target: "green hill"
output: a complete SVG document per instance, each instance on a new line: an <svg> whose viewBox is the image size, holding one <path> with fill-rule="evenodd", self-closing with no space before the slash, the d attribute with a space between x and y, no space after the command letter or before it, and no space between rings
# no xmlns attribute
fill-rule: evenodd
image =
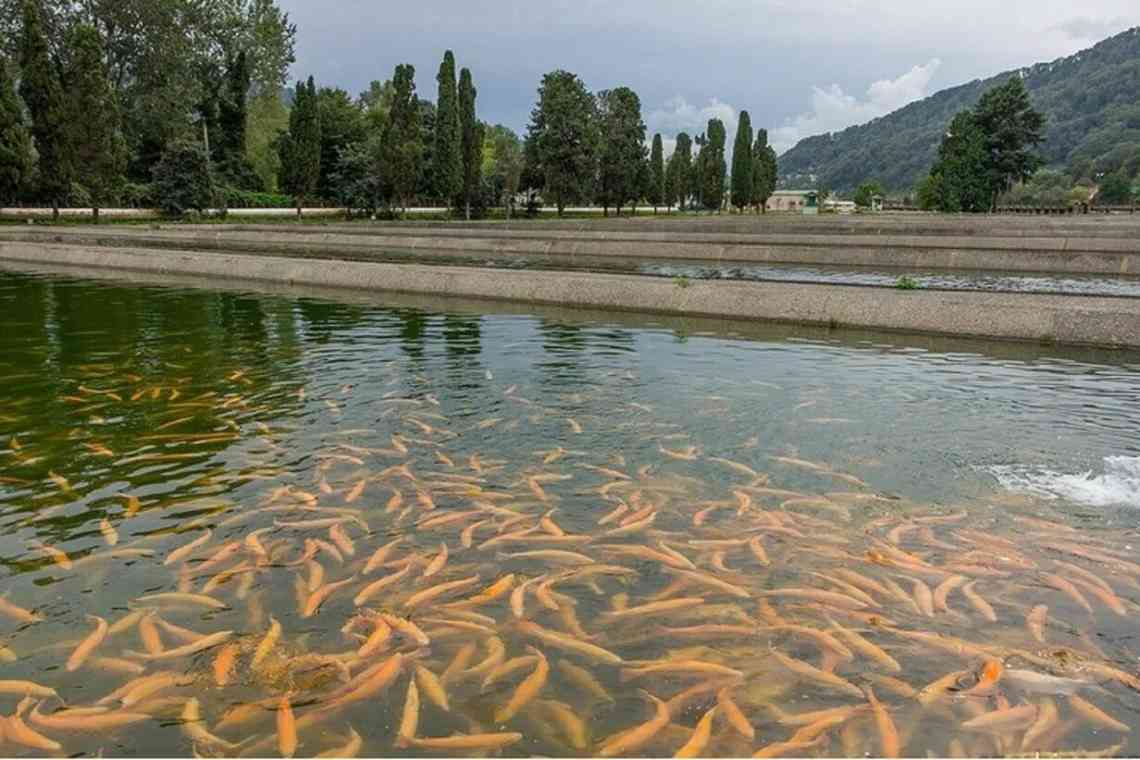
<svg viewBox="0 0 1140 760"><path fill-rule="evenodd" d="M1140 170L1140 26L1102 41L1090 49L1047 63L1042 63L941 91L868 123L836 132L804 139L780 157L781 181L786 185L799 185L816 175L820 184L848 194L861 182L874 177L895 192L908 192L929 170L946 126L958 111L973 106L984 91L1012 76L1022 76L1035 107L1046 115L1045 141L1038 151L1049 166L1070 172L1077 178L1122 169L1134 178Z"/></svg>

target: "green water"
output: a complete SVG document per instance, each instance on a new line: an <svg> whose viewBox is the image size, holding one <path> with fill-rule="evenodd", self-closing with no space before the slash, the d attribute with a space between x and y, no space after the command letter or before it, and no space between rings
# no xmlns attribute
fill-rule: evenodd
<svg viewBox="0 0 1140 760"><path fill-rule="evenodd" d="M673 755L726 686L756 735L748 740L718 710L704 755L745 755L797 733L780 715L867 703L850 691L792 674L769 649L874 690L911 755L1117 749L1120 755L1140 752L1138 740L1089 720L1063 692L1071 690L1127 726L1140 727L1140 694L1127 684L1138 673L1140 451L1140 355L721 324L656 322L628 316L476 309L468 305L326 300L302 295L134 285L0 272L0 550L4 599L39 618L31 623L0 612L1 680L28 680L57 691L38 712L89 706L133 678L168 670L180 679L129 708L138 719L114 729L57 728L24 711L23 721L73 755L278 754L276 709L286 693L300 724L298 756L341 747L354 729L362 756L449 754L439 747L395 746L411 673L418 666L446 679L447 711L421 691L417 738L512 732L505 755L591 755L606 748L616 733L654 719L654 702L709 683L626 754ZM789 754L840 756L884 751L874 714L863 707ZM505 576L550 580L579 566L600 574L559 578L542 599L528 586L521 627L506 597L456 607ZM148 625L159 632L159 653L226 630L236 663L223 686L213 673L222 645L164 659L146 659ZM833 632L832 621L876 644L902 667L896 673L862 651L838 660L822 639L788 625ZM357 654L379 611L412 617L431 639L425 648L397 632L374 653ZM964 696L989 655L1016 672L1078 680L1038 688L1004 676L992 690ZM396 679L358 703L336 703L361 673L399 652L404 659ZM994 607L993 623L956 588L930 617L911 579L932 589L959 574ZM158 612L106 638L72 671L65 665L98 616L110 624L151 606ZM950 693L926 706L875 678L889 674L917 689L952 671L966 671ZM1028 719L992 734L962 724L1005 703L1036 706ZM835 576L845 569L908 592L863 605ZM542 680L534 662L483 688L495 660L531 655L532 645L550 665ZM533 636L528 624L603 648L625 661L620 665ZM661 541L696 567L697 577L612 547L660 550ZM738 670L727 676L698 669L639 674L630 668L669 659ZM957 655L905 635L933 631L986 649ZM151 602L139 597L177 591L209 595L220 608ZM467 585L409 609L407 599L433 585L478 577ZM495 720L523 680L541 685L509 720ZM588 671L610 698L590 694L561 668L563 659ZM658 613L611 615L612 611L675 599L704 600ZM353 599L367 584L408 567L407 573L357 608ZM1096 574L1112 589L1105 602L1058 560ZM1075 581L1091 612L1044 581L1050 573ZM311 589L342 581L312 616L301 614ZM274 619L281 636L257 667L251 662ZM1047 605L1043 643L1033 638L1025 616ZM821 601L771 592L805 588L846 597ZM401 537L381 567L364 572L374 550ZM232 707L259 702L242 723L220 723ZM16 687L0 695L2 714L12 715L22 696ZM209 539L172 563L169 557L209 529ZM423 577L443 543L449 558L430 578ZM183 721L188 698L198 699L201 721ZM8 740L0 754L43 754ZM668 631L707 623L748 629ZM763 565L747 542L756 536L771 564ZM536 549L569 555L506 556ZM461 531L479 522L468 548Z"/></svg>

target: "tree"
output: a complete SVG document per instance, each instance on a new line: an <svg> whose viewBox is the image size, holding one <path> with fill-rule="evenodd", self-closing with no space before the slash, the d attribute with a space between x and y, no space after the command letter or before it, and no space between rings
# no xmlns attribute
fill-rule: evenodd
<svg viewBox="0 0 1140 760"><path fill-rule="evenodd" d="M690 177L692 168L691 145L691 138L687 133L681 132L676 136L675 147L668 163L667 174L666 199L667 206L677 203L683 212L686 208L691 184Z"/></svg>
<svg viewBox="0 0 1140 760"><path fill-rule="evenodd" d="M749 115L747 111L742 111L739 118L737 133L735 137L731 179L731 201L741 214L745 208L750 205L753 193L753 166L752 149L753 133Z"/></svg>
<svg viewBox="0 0 1140 760"><path fill-rule="evenodd" d="M463 134L461 130L454 55L449 49L445 53L437 75L438 93L434 126L433 165L435 194L449 206L461 197L464 187L464 177Z"/></svg>
<svg viewBox="0 0 1140 760"><path fill-rule="evenodd" d="M658 132L653 139L649 162L649 182L646 194L646 200L653 205L655 215L658 206L666 201L666 172L663 154L662 136Z"/></svg>
<svg viewBox="0 0 1140 760"><path fill-rule="evenodd" d="M1033 108L1021 77L1015 76L1002 85L990 89L981 98L973 110L975 122L984 136L989 163L987 174L990 187L990 208L995 207L998 196L1011 188L1013 184L1028 179L1041 164L1040 158L1026 150L1030 146L1036 146L1043 141L1044 116Z"/></svg>
<svg viewBox="0 0 1140 760"><path fill-rule="evenodd" d="M70 63L67 75L67 145L74 178L86 191L92 204L94 222L98 224L100 206L116 201L118 192L125 180L126 152L115 94L108 79L103 61L102 44L97 30L90 25L80 24L73 28L70 37Z"/></svg>
<svg viewBox="0 0 1140 760"><path fill-rule="evenodd" d="M541 180L544 196L554 202L561 217L567 203L584 197L590 188L594 175L595 137L594 100L580 79L570 72L556 70L545 75L538 90L539 100L532 112L527 138L528 166Z"/></svg>
<svg viewBox="0 0 1140 760"><path fill-rule="evenodd" d="M1120 171L1107 176L1101 181L1096 198L1097 202L1104 205L1125 205L1131 203L1133 199L1131 182L1124 172Z"/></svg>
<svg viewBox="0 0 1140 760"><path fill-rule="evenodd" d="M605 209L612 203L620 216L621 208L627 201L634 202L640 194L641 184L639 180L645 158L645 125L642 119L639 97L629 87L620 87L613 90L600 92L597 97L599 120L599 195Z"/></svg>
<svg viewBox="0 0 1140 760"><path fill-rule="evenodd" d="M778 177L778 166L776 153L768 143L767 129L756 129L756 137L752 150L753 172L753 184L751 200L752 205L761 213L766 213L766 205L767 201L775 190Z"/></svg>
<svg viewBox="0 0 1140 760"><path fill-rule="evenodd" d="M0 56L0 204L16 199L31 181L35 165L31 134L25 123L22 103L17 95L6 60Z"/></svg>
<svg viewBox="0 0 1140 760"><path fill-rule="evenodd" d="M854 194L853 199L857 207L862 208L870 208L873 204L873 198L876 196L883 196L885 191L881 184L876 180L867 180L859 185Z"/></svg>
<svg viewBox="0 0 1140 760"><path fill-rule="evenodd" d="M708 121L707 132L707 142L702 148L701 201L706 209L720 211L723 204L725 179L727 170L725 154L726 131L722 120L714 118Z"/></svg>
<svg viewBox="0 0 1140 760"><path fill-rule="evenodd" d="M184 215L189 210L205 211L212 204L214 193L209 165L209 159L203 148L196 144L187 142L177 142L168 147L153 170L154 195L160 207L166 214L177 217Z"/></svg>
<svg viewBox="0 0 1140 760"><path fill-rule="evenodd" d="M329 185L334 193L333 197L341 205L347 209L350 215L356 212L372 213L376 211L380 194L379 177L376 167L376 149L367 141L348 143L340 148L330 180Z"/></svg>
<svg viewBox="0 0 1140 760"><path fill-rule="evenodd" d="M297 82L293 106L290 116L288 133L283 136L280 144L281 172L281 184L284 190L295 197L298 218L302 213L303 201L314 194L320 177L321 165L321 132L320 107L314 78L310 76L307 82Z"/></svg>
<svg viewBox="0 0 1140 760"><path fill-rule="evenodd" d="M20 94L29 111L32 122L32 135L38 156L39 196L51 202L54 220L58 220L60 203L70 191L71 167L68 158L67 135L67 115L59 69L49 49L49 43L44 30L37 0L25 0L23 8L23 36L22 41Z"/></svg>
<svg viewBox="0 0 1140 760"><path fill-rule="evenodd" d="M515 197L519 190L525 163L523 147L519 137L510 129L501 125L496 125L485 131L485 152L490 161L485 163L485 174L490 180L496 197L504 203L507 220L511 217Z"/></svg>
<svg viewBox="0 0 1140 760"><path fill-rule="evenodd" d="M320 174L317 186L317 193L320 197L330 199L338 197L338 190L334 179L342 153L348 145L365 141L367 132L364 116L358 104L354 102L348 92L339 88L321 87L317 95L320 117Z"/></svg>
<svg viewBox="0 0 1140 760"><path fill-rule="evenodd" d="M459 103L459 117L461 138L462 176L462 197L465 210L465 218L470 220L472 200L481 186L483 157L482 152L484 137L483 126L478 120L476 114L476 101L477 93L469 69L463 68L460 74L458 97Z"/></svg>
<svg viewBox="0 0 1140 760"><path fill-rule="evenodd" d="M931 176L937 178L924 190L937 198L936 207L943 212L981 212L990 209L994 201L990 154L987 147L987 139L971 110L961 112L953 119L939 148L938 159L931 171Z"/></svg>
<svg viewBox="0 0 1140 760"><path fill-rule="evenodd" d="M708 139L705 133L701 133L694 138L694 143L697 147L697 152L693 159L689 176L689 193L692 198L695 207L703 206L705 167L709 159L709 154L707 150Z"/></svg>
<svg viewBox="0 0 1140 760"><path fill-rule="evenodd" d="M409 64L396 65L393 80L393 93L389 114L380 146L380 170L382 195L387 205L392 206L398 202L405 208L415 190L420 171L420 164L423 152L421 114L415 94L414 67Z"/></svg>
<svg viewBox="0 0 1140 760"><path fill-rule="evenodd" d="M253 62L243 49L234 54L227 55L223 82L219 88L217 102L216 133L211 133L212 155L217 163L216 170L232 185L242 189L259 191L264 189L264 184L247 157L247 135L249 116L248 97L252 84Z"/></svg>

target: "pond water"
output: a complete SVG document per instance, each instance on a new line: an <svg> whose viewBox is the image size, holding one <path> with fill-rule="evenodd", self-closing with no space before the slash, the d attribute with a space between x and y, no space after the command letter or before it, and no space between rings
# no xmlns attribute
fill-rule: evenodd
<svg viewBox="0 0 1140 760"><path fill-rule="evenodd" d="M624 315L510 312L506 307L321 298L0 272L0 645L0 704L6 755L574 755L983 755L1074 752L1137 755L1140 723L1140 355L714 323L668 323Z"/></svg>

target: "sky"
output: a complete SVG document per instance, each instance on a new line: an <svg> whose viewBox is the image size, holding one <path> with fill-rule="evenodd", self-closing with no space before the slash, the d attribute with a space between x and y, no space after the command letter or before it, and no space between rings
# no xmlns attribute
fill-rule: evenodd
<svg viewBox="0 0 1140 760"><path fill-rule="evenodd" d="M954 0L573 0L413 0L277 0L298 27L296 78L312 75L321 83L359 93L374 79L389 79L397 63L413 63L420 97L436 99L435 76L445 49L453 49L459 67L470 67L478 92L479 118L524 132L542 75L558 67L578 74L592 91L628 85L639 94L649 134L662 133L669 153L676 132L702 133L709 118L722 118L733 141L738 111L748 109L754 127L766 127L778 153L792 147L799 139L865 122L942 89L1017 67L1066 56L1140 23L1138 0Z"/></svg>

